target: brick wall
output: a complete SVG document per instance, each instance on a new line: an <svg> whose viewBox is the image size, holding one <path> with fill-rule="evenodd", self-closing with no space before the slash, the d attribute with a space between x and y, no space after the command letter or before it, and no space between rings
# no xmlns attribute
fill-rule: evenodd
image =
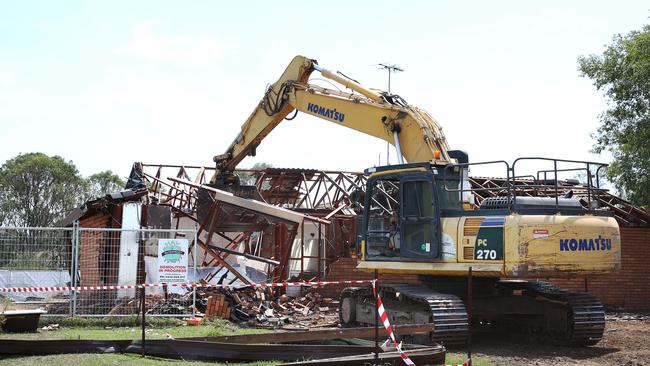
<svg viewBox="0 0 650 366"><path fill-rule="evenodd" d="M101 250L100 245L103 241L102 239L104 232L92 232L83 231L81 235L81 245L79 255L79 263L80 285L85 286L98 285L102 284L100 272L100 256ZM110 227L110 214L98 213L82 220L79 225L83 228L105 228Z"/></svg>
<svg viewBox="0 0 650 366"><path fill-rule="evenodd" d="M358 280L369 280L374 278L374 274L362 272L356 269L357 262L357 258L339 258L329 266L330 270L327 276L326 281L333 281ZM417 275L387 274L378 274L378 280L394 283L418 283ZM336 298L342 289L346 287L354 286L356 285L329 285L319 290L323 295Z"/></svg>
<svg viewBox="0 0 650 366"><path fill-rule="evenodd" d="M621 271L614 274L588 278L587 283L588 291L599 297L606 306L613 308L623 308L627 310L645 310L650 309L650 228L621 228L621 242L622 248ZM331 281L342 280L372 279L373 275L356 270L356 258L340 258L330 265L330 271L326 279ZM565 279L554 279L550 281L564 288L576 291L584 291L585 285L585 277ZM411 275L380 274L380 280L390 282L417 283L417 276ZM331 285L319 290L324 295L334 297L347 285Z"/></svg>

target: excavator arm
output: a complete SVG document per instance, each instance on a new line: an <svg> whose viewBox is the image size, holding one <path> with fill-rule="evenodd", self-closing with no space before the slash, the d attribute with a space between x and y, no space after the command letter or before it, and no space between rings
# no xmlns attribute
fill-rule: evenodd
<svg viewBox="0 0 650 366"><path fill-rule="evenodd" d="M398 151L398 158L404 157L408 162L449 161L448 146L440 125L423 110L410 106L398 96L365 88L355 81L320 67L316 61L302 56L296 56L279 79L269 87L261 101L243 125L239 134L224 154L213 157L218 169L211 183L215 183L226 174L232 172L247 155L255 155L257 147L266 136L293 111L297 110L384 140L394 145ZM318 71L325 77L353 91L349 93L308 84L309 77L313 71Z"/></svg>

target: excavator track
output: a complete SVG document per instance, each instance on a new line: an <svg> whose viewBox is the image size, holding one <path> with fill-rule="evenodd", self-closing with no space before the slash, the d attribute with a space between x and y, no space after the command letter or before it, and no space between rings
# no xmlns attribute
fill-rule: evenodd
<svg viewBox="0 0 650 366"><path fill-rule="evenodd" d="M540 296L554 302L565 303L567 327L558 334L553 334L555 342L566 345L579 346L593 345L599 342L602 338L605 325L605 317L604 308L601 302L594 296L589 293L583 292L570 292L561 289L549 283L540 281L536 282L528 282L527 290L536 296Z"/></svg>
<svg viewBox="0 0 650 366"><path fill-rule="evenodd" d="M430 311L431 321L434 325L434 331L430 337L434 342L446 345L465 345L468 333L468 318L465 306L461 299L453 295L440 293L428 288L416 285L400 284L379 284L380 293L398 293L402 299L407 299L414 302L424 303L429 307ZM388 311L390 314L390 307Z"/></svg>
<svg viewBox="0 0 650 366"><path fill-rule="evenodd" d="M542 313L535 313L535 317L525 317L515 321L518 330L540 334L545 340L555 344L569 346L585 346L597 344L602 338L605 324L604 307L596 297L586 292L569 292L546 282L536 281L519 281L515 283L500 283L515 290L524 290L524 294L534 302L544 304ZM406 320L397 313L414 311L421 314L421 321L427 321L434 324L434 331L430 335L430 341L450 346L466 344L469 328L467 311L463 300L455 295L438 292L428 287L408 284L388 284L380 283L379 288L392 324L403 324ZM341 323L345 326L355 326L359 324L372 324L372 317L357 323L354 303L363 303L371 306L364 311L371 315L374 308L374 301L371 288L350 288L342 291L341 304L345 311L341 312ZM345 299L356 299L352 303ZM411 322L415 319L410 317Z"/></svg>

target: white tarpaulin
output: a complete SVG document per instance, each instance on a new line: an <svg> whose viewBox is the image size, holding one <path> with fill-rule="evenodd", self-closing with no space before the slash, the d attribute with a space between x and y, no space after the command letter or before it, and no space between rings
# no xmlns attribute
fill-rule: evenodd
<svg viewBox="0 0 650 366"><path fill-rule="evenodd" d="M0 287L48 287L69 286L71 279L70 275L68 271L28 270L0 270ZM59 295L62 293L44 292L39 292L21 293L9 292L2 295L8 297L16 301L24 301L28 298L34 298L43 299L51 297L55 295Z"/></svg>

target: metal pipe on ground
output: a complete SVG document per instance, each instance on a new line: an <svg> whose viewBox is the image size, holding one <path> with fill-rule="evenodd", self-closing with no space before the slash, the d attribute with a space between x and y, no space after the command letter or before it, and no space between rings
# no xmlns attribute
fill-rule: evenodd
<svg viewBox="0 0 650 366"><path fill-rule="evenodd" d="M370 353L365 355L361 355L304 361L289 363L285 363L282 365L305 366L349 366L368 365L375 361L375 353ZM444 364L446 355L445 347L439 346L425 348L409 350L408 353L409 357L416 365L437 364ZM402 357L400 352L385 352L379 354L379 361L381 365L387 364L392 365L404 364Z"/></svg>

